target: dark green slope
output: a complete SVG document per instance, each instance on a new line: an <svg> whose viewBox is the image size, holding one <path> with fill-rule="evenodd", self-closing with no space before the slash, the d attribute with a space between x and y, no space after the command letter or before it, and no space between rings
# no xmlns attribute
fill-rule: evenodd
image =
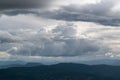
<svg viewBox="0 0 120 80"><path fill-rule="evenodd" d="M112 66L102 65L92 66L80 64L64 63L60 63L62 64L51 65L47 66L49 65L44 65L33 67L18 67L14 68L16 67L5 69L1 69L0 72L0 80L120 80L120 67L118 66Z"/></svg>

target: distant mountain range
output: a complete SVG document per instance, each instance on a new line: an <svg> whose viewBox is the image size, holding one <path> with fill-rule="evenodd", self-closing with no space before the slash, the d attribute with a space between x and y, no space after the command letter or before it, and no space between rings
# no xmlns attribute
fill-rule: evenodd
<svg viewBox="0 0 120 80"><path fill-rule="evenodd" d="M35 62L16 61L0 61L0 80L120 80L120 60L115 60L103 59L99 59L101 60L98 60L82 61L78 63L80 64L76 63L61 63L52 65L47 65Z"/></svg>
<svg viewBox="0 0 120 80"><path fill-rule="evenodd" d="M0 80L120 80L120 66L103 65L86 65L82 64L66 63L59 63L61 64L49 65L40 65L29 67L15 67L4 69L0 69ZM30 66L34 64L29 64Z"/></svg>
<svg viewBox="0 0 120 80"><path fill-rule="evenodd" d="M109 65L120 66L120 60L112 59L97 59L99 60L95 60L83 61L79 63L90 65L97 65L102 64Z"/></svg>
<svg viewBox="0 0 120 80"><path fill-rule="evenodd" d="M32 62L18 61L0 61L0 68L4 68L13 67L30 67L42 65L46 65L44 64L42 64L38 62ZM77 63L81 64L92 65L98 65L102 64L109 65L120 66L120 60L116 60L112 59L114 60L110 59L98 59L100 60L96 60L82 61ZM49 64L50 66L50 63ZM52 65L52 64L51 63L51 65Z"/></svg>
<svg viewBox="0 0 120 80"><path fill-rule="evenodd" d="M15 67L32 67L42 65L44 64L32 62L17 61L0 61L0 69L4 68Z"/></svg>
<svg viewBox="0 0 120 80"><path fill-rule="evenodd" d="M41 65L45 65L46 64L42 64L37 62L32 62L18 61L0 61L0 70L2 68L15 67L32 67ZM82 61L78 63L80 64L93 65L107 65L120 66L120 60L116 60L106 59L98 59L100 60L96 60Z"/></svg>

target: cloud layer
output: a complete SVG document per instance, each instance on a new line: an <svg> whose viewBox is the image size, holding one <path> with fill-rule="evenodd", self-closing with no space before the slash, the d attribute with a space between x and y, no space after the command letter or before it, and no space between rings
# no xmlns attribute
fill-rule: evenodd
<svg viewBox="0 0 120 80"><path fill-rule="evenodd" d="M0 5L1 12L0 23L0 59L1 61L4 57L5 61L7 59L12 60L12 58L17 59L29 59L34 60L34 56L36 59L41 58L39 59L58 61L56 60L67 61L73 61L82 59L86 60L92 58L109 58L107 57L114 58L119 58L120 56L120 36L119 38L120 32L119 22L120 18L119 11L119 7L116 7L116 4L120 2L119 1L107 0L101 0L100 2L96 2L82 5L69 3L68 5L60 6L57 5L57 9L54 5L54 8L48 9L48 8L43 10L43 6L45 8L48 3L49 5L48 0L42 1L44 0L38 0L34 3L30 0L28 1L31 2L27 4L28 0L20 1L20 2L16 0L9 0L13 2L6 2L6 0L2 0L0 3L5 5ZM21 3L18 5L16 4ZM51 7L50 5L47 6ZM22 3L24 2L25 4ZM36 2L41 2L39 3Z"/></svg>
<svg viewBox="0 0 120 80"><path fill-rule="evenodd" d="M42 1L44 0L38 0L34 1L32 0L18 1L14 0L10 0L10 2L5 0L4 1L0 1L0 4L3 4L0 6L1 10L2 8L6 11L2 11L1 14L3 14L13 16L20 14L32 14L40 17L52 19L58 20L69 21L80 21L91 22L98 23L103 25L112 26L120 26L120 14L119 16L120 12L118 9L116 9L118 5L118 3L120 3L118 0L112 1L114 0L102 0L98 2L94 3L84 4L85 5L73 4L71 2L71 4L64 6L59 6L59 7L56 11L56 9L45 11L44 11L40 9L46 6L48 6L50 7L50 3L55 2L52 0L50 1L46 0ZM6 9L10 9L11 10L6 10ZM56 7L52 5L51 5L51 6Z"/></svg>
<svg viewBox="0 0 120 80"><path fill-rule="evenodd" d="M117 5L115 4L120 2L116 0L115 1L111 0L101 0L100 2L93 4L80 5L73 4L73 5L71 4L67 6L62 7L58 10L52 11L54 12L50 12L48 13L52 13L47 16L50 18L52 18L58 20L73 21L80 21L93 22L98 23L103 25L114 26L120 26L120 18L119 11L114 11L114 7ZM54 13L56 14L53 15L53 13Z"/></svg>
<svg viewBox="0 0 120 80"><path fill-rule="evenodd" d="M119 38L120 40L119 33L119 27L111 27L101 26L96 24L88 23L76 22L70 23L72 22L65 22L67 23L62 22L58 23L57 21L54 21L55 25L51 25L45 26L40 25L39 21L40 19L37 20L37 18L32 16L28 16L20 15L15 17L13 16L5 16L1 17L0 22L0 51L3 52L7 53L14 56L16 55L23 56L33 56L52 57L64 57L87 56L85 57L91 56L98 57L102 56L106 56L107 53L114 53L114 57L116 54L118 57L119 53ZM33 23L29 23L30 20ZM46 22L45 22L45 23L49 24ZM30 19L27 21L26 20ZM24 21L23 19L24 17Z"/></svg>
<svg viewBox="0 0 120 80"><path fill-rule="evenodd" d="M27 30L23 30L16 33L16 35L12 35L11 33L7 32L0 32L0 41L2 46L0 48L1 51L5 51L11 54L16 55L33 56L41 56L54 57L65 56L74 56L89 55L94 53L99 52L99 51L102 47L103 46L99 46L99 43L93 40L86 39L82 38L78 38L76 37L77 27L72 24L65 24L63 25L59 25L57 26L53 29L49 31L46 31L46 28L40 28L40 30L36 31L35 31L31 29Z"/></svg>
<svg viewBox="0 0 120 80"><path fill-rule="evenodd" d="M1 0L0 3L0 8L1 10L12 9L23 9L36 8L42 8L48 6L51 2L51 0Z"/></svg>

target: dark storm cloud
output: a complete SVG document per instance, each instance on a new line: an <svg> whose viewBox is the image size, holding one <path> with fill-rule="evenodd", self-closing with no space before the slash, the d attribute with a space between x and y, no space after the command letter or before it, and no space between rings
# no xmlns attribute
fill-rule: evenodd
<svg viewBox="0 0 120 80"><path fill-rule="evenodd" d="M43 7L48 6L49 1L50 2L52 2L55 0L37 0L33 2L33 0L18 1L14 0L12 2L8 3L9 1L7 2L2 0L0 3L0 4L3 4L3 1L6 5L3 5L7 7L3 7L0 5L2 10L3 9L9 9L11 10L7 10L1 11L1 14L9 15L10 16L14 16L20 14L33 14L40 17L53 19L67 21L80 21L91 22L98 23L103 25L112 26L120 26L120 14L119 16L120 12L119 11L117 12L112 11L113 7L115 6L118 1L116 0L115 1L111 0L102 0L99 2L95 4L86 4L82 6L78 5L72 5L72 4L65 6L60 7L60 9L56 10L48 11L50 10L46 11L42 11L41 8L36 8L39 7ZM12 7L8 5L7 4L10 4L15 5L13 4L17 5ZM29 8L35 8L33 9L27 9ZM39 4L37 3L40 2ZM24 5L23 3L24 1ZM18 4L19 3L21 4Z"/></svg>
<svg viewBox="0 0 120 80"><path fill-rule="evenodd" d="M35 8L40 8L45 7L49 5L51 5L49 4L53 1L51 0L0 0L0 8L1 10L12 9L22 9Z"/></svg>
<svg viewBox="0 0 120 80"><path fill-rule="evenodd" d="M102 0L98 3L94 4L87 4L83 6L77 5L70 5L62 7L58 10L56 10L52 12L47 12L43 14L42 15L42 16L58 20L73 21L80 21L93 22L98 23L103 25L114 26L120 26L120 17L119 12L113 12L112 10L115 5L117 1L115 0L116 1L110 0ZM48 13L50 14L47 14Z"/></svg>
<svg viewBox="0 0 120 80"><path fill-rule="evenodd" d="M23 15L28 14L36 14L36 15L40 13L38 12L33 10L23 9L13 9L11 10L6 10L1 12L1 14L3 14L9 16L15 16L21 14L25 14Z"/></svg>

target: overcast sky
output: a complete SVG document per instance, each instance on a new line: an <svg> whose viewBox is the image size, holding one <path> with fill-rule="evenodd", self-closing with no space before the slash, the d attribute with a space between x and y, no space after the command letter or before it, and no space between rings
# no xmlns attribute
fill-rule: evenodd
<svg viewBox="0 0 120 80"><path fill-rule="evenodd" d="M78 62L82 60L99 59L103 58L104 59L108 58L111 59L119 59L120 55L120 5L120 1L118 0L0 0L0 61L5 60L19 60L38 61L45 62L43 61L57 62L61 61L62 62Z"/></svg>

